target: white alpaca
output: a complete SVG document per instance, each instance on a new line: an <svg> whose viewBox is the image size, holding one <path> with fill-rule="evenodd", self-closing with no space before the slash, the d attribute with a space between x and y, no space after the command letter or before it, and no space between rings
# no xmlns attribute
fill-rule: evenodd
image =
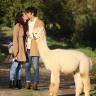
<svg viewBox="0 0 96 96"><path fill-rule="evenodd" d="M80 94L82 91L82 90L84 86L84 90L85 96L90 96L90 83L89 72L92 67L92 63L89 57L87 56L83 53L79 51L73 50L66 50L60 49L50 50L47 45L46 42L46 37L44 28L39 28L41 27L34 29L33 34L33 36L36 41L38 45L39 53L40 51L40 56L42 60L43 61L46 68L51 71L51 82L49 90L50 90L50 95L52 96L56 96L59 86L60 78L60 71L66 74L73 73L76 87L76 96L80 96Z"/></svg>

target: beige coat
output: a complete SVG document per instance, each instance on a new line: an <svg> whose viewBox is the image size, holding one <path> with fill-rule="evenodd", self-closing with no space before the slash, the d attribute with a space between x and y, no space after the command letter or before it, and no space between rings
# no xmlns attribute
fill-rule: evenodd
<svg viewBox="0 0 96 96"><path fill-rule="evenodd" d="M13 53L17 53L18 62L19 61L26 61L25 51L23 38L24 34L23 26L18 23L14 26L13 35Z"/></svg>
<svg viewBox="0 0 96 96"><path fill-rule="evenodd" d="M31 40L30 55L31 56L39 56L38 46L37 45L36 40ZM36 21L34 27L35 28L40 27L44 27L44 23L39 19L37 18L39 17L36 17ZM27 41L29 40L26 40L26 48L27 46ZM28 36L28 33L27 34ZM27 38L28 38L28 37L27 36Z"/></svg>

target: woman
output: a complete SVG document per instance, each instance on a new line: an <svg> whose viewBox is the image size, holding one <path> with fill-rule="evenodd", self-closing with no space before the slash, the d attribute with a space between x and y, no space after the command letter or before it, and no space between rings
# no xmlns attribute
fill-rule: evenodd
<svg viewBox="0 0 96 96"><path fill-rule="evenodd" d="M13 53L15 60L14 60L10 69L10 81L9 88L15 88L15 87L19 89L23 88L22 87L20 78L21 74L21 70L22 62L23 64L26 60L24 44L24 31L27 18L25 13L21 11L22 12L18 12L15 18L15 23L13 33ZM15 70L16 72L16 84L15 86L14 78Z"/></svg>

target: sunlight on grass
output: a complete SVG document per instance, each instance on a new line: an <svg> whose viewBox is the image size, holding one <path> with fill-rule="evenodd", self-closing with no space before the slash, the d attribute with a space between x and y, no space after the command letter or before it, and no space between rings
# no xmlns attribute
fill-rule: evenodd
<svg viewBox="0 0 96 96"><path fill-rule="evenodd" d="M48 90L44 90L38 89L40 90L35 91L31 89L30 90L26 89L22 89L19 95L20 96L47 96L47 95L49 91Z"/></svg>
<svg viewBox="0 0 96 96"><path fill-rule="evenodd" d="M11 32L13 31L12 28L7 27L3 27L2 29L2 33L6 35L7 36L12 36L13 33Z"/></svg>
<svg viewBox="0 0 96 96"><path fill-rule="evenodd" d="M32 90L22 89L20 94L18 95L21 96L32 96L31 91Z"/></svg>

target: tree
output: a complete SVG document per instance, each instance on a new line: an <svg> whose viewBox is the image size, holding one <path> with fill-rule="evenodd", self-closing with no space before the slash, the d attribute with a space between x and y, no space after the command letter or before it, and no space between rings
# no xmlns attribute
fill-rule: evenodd
<svg viewBox="0 0 96 96"><path fill-rule="evenodd" d="M30 4L29 2L32 0L2 0L4 1L0 1L1 8L0 9L1 13L3 10L3 14L1 19L3 20L5 26L6 25L10 27L14 26L13 25L14 18L17 12L21 10L23 10L27 7L31 5ZM0 14L0 16L1 16L1 15Z"/></svg>

